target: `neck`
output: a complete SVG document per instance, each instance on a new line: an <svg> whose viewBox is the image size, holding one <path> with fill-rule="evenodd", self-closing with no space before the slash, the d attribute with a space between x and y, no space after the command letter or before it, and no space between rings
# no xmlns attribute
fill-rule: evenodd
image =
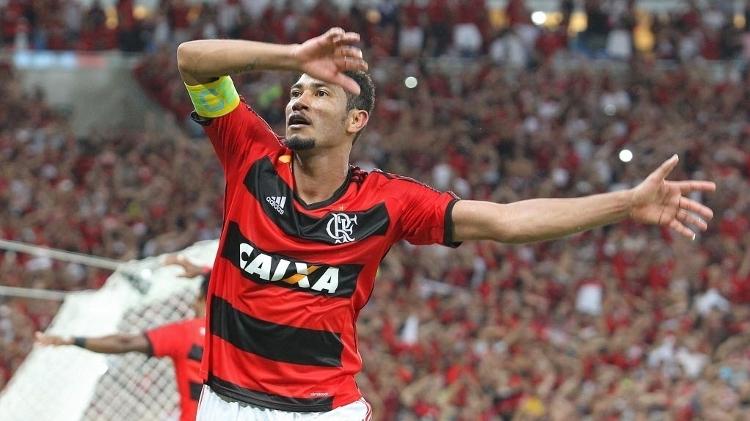
<svg viewBox="0 0 750 421"><path fill-rule="evenodd" d="M294 180L298 197L308 204L316 203L329 199L345 180L349 170L349 149L343 150L307 151L295 152L293 163Z"/></svg>

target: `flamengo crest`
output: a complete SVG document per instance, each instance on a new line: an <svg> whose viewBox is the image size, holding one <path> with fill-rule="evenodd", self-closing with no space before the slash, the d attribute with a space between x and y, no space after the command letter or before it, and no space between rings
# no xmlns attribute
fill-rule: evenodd
<svg viewBox="0 0 750 421"><path fill-rule="evenodd" d="M357 216L350 216L344 213L332 213L330 219L327 224L326 231L331 238L335 240L335 244L345 243L354 241L353 234L354 225L357 225Z"/></svg>

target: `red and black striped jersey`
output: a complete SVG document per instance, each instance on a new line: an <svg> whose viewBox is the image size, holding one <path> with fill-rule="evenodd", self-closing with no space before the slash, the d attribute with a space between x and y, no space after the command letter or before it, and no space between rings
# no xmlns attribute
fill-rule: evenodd
<svg viewBox="0 0 750 421"><path fill-rule="evenodd" d="M225 115L202 123L226 172L226 191L223 229L209 287L206 353L202 367L206 382L217 394L262 407L297 412L327 411L355 401L362 396L353 378L363 365L357 347L356 318L370 297L379 263L394 243L403 239L415 244L440 243L453 246L451 210L457 199L452 193L442 193L412 180L378 171L366 172L352 166L344 183L327 201L305 204L295 193L292 169L292 151L286 148L265 122L243 102Z"/></svg>
<svg viewBox="0 0 750 421"><path fill-rule="evenodd" d="M180 408L181 412L180 421L191 421L196 419L198 402L202 388L201 365L205 339L205 318L201 317L168 324L145 332L146 337L149 343L150 350L149 354L156 357L168 357L173 361L178 392L180 397Z"/></svg>

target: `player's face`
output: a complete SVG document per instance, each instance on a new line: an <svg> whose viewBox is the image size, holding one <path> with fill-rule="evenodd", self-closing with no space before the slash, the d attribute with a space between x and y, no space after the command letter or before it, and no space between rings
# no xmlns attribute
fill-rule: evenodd
<svg viewBox="0 0 750 421"><path fill-rule="evenodd" d="M286 145L292 149L300 150L330 146L335 146L351 140L347 137L346 124L348 114L346 109L347 101L346 93L340 86L323 82L303 74L290 89L290 100L286 107Z"/></svg>

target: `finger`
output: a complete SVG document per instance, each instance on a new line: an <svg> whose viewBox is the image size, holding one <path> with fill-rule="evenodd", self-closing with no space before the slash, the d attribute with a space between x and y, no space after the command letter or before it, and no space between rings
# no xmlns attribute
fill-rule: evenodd
<svg viewBox="0 0 750 421"><path fill-rule="evenodd" d="M368 67L367 62L360 58L352 58L345 56L341 57L337 57L335 60L336 65L342 72L349 71L367 71Z"/></svg>
<svg viewBox="0 0 750 421"><path fill-rule="evenodd" d="M333 77L332 82L339 85L346 90L354 94L355 95L359 95L360 91L359 84L351 78L347 76L342 73L338 73Z"/></svg>
<svg viewBox="0 0 750 421"><path fill-rule="evenodd" d="M353 57L351 58L363 59L363 54L360 48L350 46L343 46L337 48L335 55L338 56Z"/></svg>
<svg viewBox="0 0 750 421"><path fill-rule="evenodd" d="M716 185L714 182L704 181L689 180L687 181L680 181L670 182L670 184L675 185L680 189L681 193L686 194L695 191L700 191L711 192L716 190Z"/></svg>
<svg viewBox="0 0 750 421"><path fill-rule="evenodd" d="M684 225L676 219L674 219L670 222L669 227L678 233L692 240L695 239L695 233L689 229Z"/></svg>
<svg viewBox="0 0 750 421"><path fill-rule="evenodd" d="M355 44L359 42L361 38L359 34L354 32L348 32L344 33L340 33L334 38L334 42L336 46L343 45L350 45Z"/></svg>
<svg viewBox="0 0 750 421"><path fill-rule="evenodd" d="M669 159L663 163L660 167L655 170L652 174L656 176L660 179L665 179L671 172L675 167L679 159L676 153Z"/></svg>
<svg viewBox="0 0 750 421"><path fill-rule="evenodd" d="M714 215L712 210L706 206L686 197L682 197L680 200L680 208L687 210L694 213L698 215L702 218L707 221L712 219Z"/></svg>
<svg viewBox="0 0 750 421"><path fill-rule="evenodd" d="M683 209L683 210L678 211L676 218L682 223L688 225L696 226L702 231L706 231L708 227L707 223L702 219L694 215Z"/></svg>
<svg viewBox="0 0 750 421"><path fill-rule="evenodd" d="M332 27L323 35L329 38L335 38L337 39L341 37L345 34L345 32L342 28L338 27Z"/></svg>

